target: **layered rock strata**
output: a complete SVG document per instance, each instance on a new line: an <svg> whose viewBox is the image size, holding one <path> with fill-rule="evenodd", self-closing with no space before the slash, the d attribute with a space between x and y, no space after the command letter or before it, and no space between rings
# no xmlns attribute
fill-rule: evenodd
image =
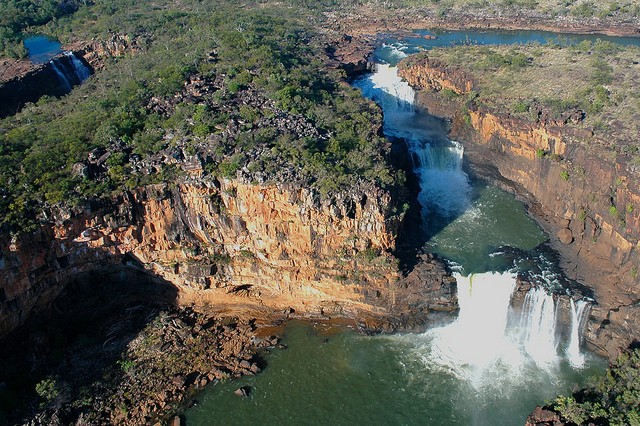
<svg viewBox="0 0 640 426"><path fill-rule="evenodd" d="M477 174L489 177L523 197L534 215L550 234L552 244L562 255L561 265L569 277L593 288L598 304L592 311L586 334L587 340L594 349L611 357L634 340L640 339L640 278L638 271L640 264L640 189L638 171L628 157L602 144L587 142L592 134L586 129L569 125L579 119L574 111L558 119L547 119L542 112L536 122L521 119L483 107L465 106L446 99L438 94L444 87L464 95L473 89L473 80L457 70L429 60L401 63L400 74L414 87L428 90L419 94L419 103L432 113L452 120L451 137L464 142L466 154Z"/></svg>
<svg viewBox="0 0 640 426"><path fill-rule="evenodd" d="M58 213L53 219L54 225L42 227L38 232L18 237L1 237L0 253L0 336L22 323L33 309L45 309L74 277L106 269L135 268L145 270L158 280L171 283L177 288L176 303L183 305L209 306L233 313L252 312L256 314L278 311L309 317L354 317L371 329L403 327L426 323L432 312L456 310L455 282L433 258L425 258L420 272L422 279L403 278L398 270L398 262L392 253L401 216L390 214L391 194L376 188L360 188L331 199L324 199L310 189L272 185L254 185L233 180L209 181L194 179L179 183L151 186L128 193L106 205L95 206L75 215Z"/></svg>

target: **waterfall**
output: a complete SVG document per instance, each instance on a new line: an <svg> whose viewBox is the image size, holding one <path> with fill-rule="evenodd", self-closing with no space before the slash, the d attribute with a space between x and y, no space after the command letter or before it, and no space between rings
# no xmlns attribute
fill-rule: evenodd
<svg viewBox="0 0 640 426"><path fill-rule="evenodd" d="M569 344L566 352L570 363L576 368L581 368L584 364L584 357L580 350L580 346L583 330L591 308L591 304L583 300L580 300L576 302L570 298L571 328Z"/></svg>
<svg viewBox="0 0 640 426"><path fill-rule="evenodd" d="M501 359L504 354L512 354L517 352L516 348L506 337L510 297L515 287L515 277L508 273L483 273L465 277L457 273L454 275L458 283L458 295L460 310L457 320L447 326L428 331L424 334L432 339L431 346L430 361L449 368L458 375L476 374Z"/></svg>
<svg viewBox="0 0 640 426"><path fill-rule="evenodd" d="M556 304L552 295L547 293L545 289L541 287L531 288L526 295L523 308L520 322L521 336L521 340L525 350L537 364L543 365L552 363L557 357L556 327L557 323L557 309Z"/></svg>
<svg viewBox="0 0 640 426"><path fill-rule="evenodd" d="M85 65L80 59L76 57L74 53L69 51L65 51L62 56L52 59L49 63L51 68L56 74L60 83L63 93L67 93L71 91L74 86L80 84L90 76L92 72L90 68Z"/></svg>
<svg viewBox="0 0 640 426"><path fill-rule="evenodd" d="M85 80L91 75L91 71L83 62L79 60L73 52L69 51L65 51L64 54L66 56L70 59L74 69L76 77L78 78L79 82L83 82Z"/></svg>
<svg viewBox="0 0 640 426"><path fill-rule="evenodd" d="M51 68L53 69L57 76L65 92L67 92L71 91L72 87L72 85L66 75L59 67L56 63L56 59L50 61Z"/></svg>
<svg viewBox="0 0 640 426"><path fill-rule="evenodd" d="M471 190L466 173L462 172L463 149L462 145L454 141L450 141L451 146L433 146L428 143L421 147L415 146L411 149L415 173L419 178L421 190L417 199L423 207L423 212L426 216L432 211L443 217L452 217L463 213L469 205L469 194Z"/></svg>
<svg viewBox="0 0 640 426"><path fill-rule="evenodd" d="M439 133L429 128L421 119L424 119L414 105L415 91L397 75L397 68L386 64L378 64L375 72L356 81L354 85L362 90L364 96L377 102L384 110L384 130L386 135L403 139L408 147L415 173L420 183L420 193L418 199L425 215L434 212L444 217L450 217L458 215L465 211L469 204L471 189L467 174L462 171L463 148L460 143L446 139Z"/></svg>
<svg viewBox="0 0 640 426"><path fill-rule="evenodd" d="M438 366L472 384L476 387L509 385L525 379L525 375L533 369L551 374L559 361L558 338L567 334L562 332L558 314L560 307L555 298L542 287L533 288L527 293L520 317L516 317L511 307L512 294L517 284L515 271L500 272L487 272L465 276L460 273L454 274L458 282L459 316L454 322L446 326L430 330L423 334L418 343L419 355L428 367ZM375 73L361 78L354 83L366 97L375 101L382 107L384 114L384 131L386 135L402 139L407 145L414 170L420 185L418 199L426 217L445 218L446 226L453 219L469 210L472 187L462 168L464 150L460 143L446 139L441 129L430 127L429 117L414 106L415 91L397 75L395 67L379 63ZM571 326L572 340L579 341L579 326ZM456 240L456 244L473 244L472 238ZM548 278L550 284L558 278L551 274L547 276L543 270L542 279ZM579 358L579 346L566 352L570 355L576 353Z"/></svg>

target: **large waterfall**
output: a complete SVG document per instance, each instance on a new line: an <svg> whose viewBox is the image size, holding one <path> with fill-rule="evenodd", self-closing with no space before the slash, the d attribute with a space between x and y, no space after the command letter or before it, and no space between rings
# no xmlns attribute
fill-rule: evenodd
<svg viewBox="0 0 640 426"><path fill-rule="evenodd" d="M71 91L73 87L80 84L89 77L92 73L91 69L77 57L73 52L66 51L61 55L49 61L49 65L56 75L58 79L62 93L67 93Z"/></svg>
<svg viewBox="0 0 640 426"><path fill-rule="evenodd" d="M580 338L588 313L588 303L583 301L564 303L550 291L555 285L553 274L542 273L540 279L543 285L531 288L524 298L523 306L512 307L513 293L517 286L516 272L484 272L468 275L456 274L460 307L459 317L451 324L424 333L420 355L429 366L437 365L477 386L500 380L518 380L523 371L533 368L551 374L558 364L566 360L575 368L583 366L583 355L580 351ZM463 145L443 137L442 129L430 128L414 105L415 94L412 88L397 75L395 67L379 63L376 72L355 82L365 96L378 102L384 110L384 130L386 135L404 140L408 147L415 173L420 183L419 200L427 223L431 214L444 218L445 226L459 216L465 216L466 223L474 220L475 208L470 208L472 187L467 176L462 169ZM468 240L455 240L454 244L470 246L475 242ZM558 315L562 309L571 311ZM560 321L561 316L572 321ZM483 240L481 234L475 239ZM465 264L459 268L464 271Z"/></svg>

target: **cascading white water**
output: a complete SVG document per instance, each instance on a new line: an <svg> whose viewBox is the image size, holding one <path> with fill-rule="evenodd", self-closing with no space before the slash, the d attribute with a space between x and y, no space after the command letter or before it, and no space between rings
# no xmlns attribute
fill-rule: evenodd
<svg viewBox="0 0 640 426"><path fill-rule="evenodd" d="M65 51L64 54L70 59L72 64L75 71L75 74L79 81L81 82L87 79L91 74L91 70L81 61L76 57L74 53L69 51Z"/></svg>
<svg viewBox="0 0 640 426"><path fill-rule="evenodd" d="M456 273L460 311L457 320L447 326L430 330L425 333L428 344L426 363L433 363L444 367L458 376L468 380L478 387L485 383L485 375L492 373L499 363L503 369L521 365L522 359L514 342L508 339L506 332L508 323L509 303L516 281L512 273L484 273L465 277Z"/></svg>
<svg viewBox="0 0 640 426"><path fill-rule="evenodd" d="M584 327L591 308L591 304L584 300L580 300L576 302L572 299L570 299L571 317L571 331L569 344L566 351L569 361L573 367L578 368L583 367L584 363L584 356L580 350L580 345Z"/></svg>
<svg viewBox="0 0 640 426"><path fill-rule="evenodd" d="M59 67L56 63L56 59L50 61L51 68L53 69L57 76L62 86L66 92L71 91L72 87L72 85L66 75Z"/></svg>
<svg viewBox="0 0 640 426"><path fill-rule="evenodd" d="M401 138L406 142L410 153L415 173L419 180L421 191L418 197L425 215L433 211L444 217L450 217L463 213L468 206L471 189L467 175L462 171L463 147L457 141L442 141L420 122L414 105L415 91L397 75L397 68L384 64L377 64L376 72L357 81L354 85L360 88L365 96L375 101L382 106L384 113L384 129L386 135Z"/></svg>
<svg viewBox="0 0 640 426"><path fill-rule="evenodd" d="M414 163L415 172L419 178L421 187L418 200L423 207L423 214L428 215L432 210L444 217L451 217L463 213L469 205L469 194L471 190L467 175L462 171L463 147L457 142L451 140L451 146L435 147L428 143L421 147L415 147L411 150L417 159Z"/></svg>
<svg viewBox="0 0 640 426"><path fill-rule="evenodd" d="M516 275L511 272L498 273L488 272L467 276L457 273L460 313L456 321L449 325L426 332L418 344L418 354L428 367L439 366L478 388L489 385L522 383L528 379L522 376L532 369L552 375L559 360L556 337L564 333L558 332L557 307L554 297L542 288L533 288L528 292L520 318L510 318L510 305L513 291L516 286ZM426 216L433 213L443 218L452 218L463 214L469 207L472 188L467 176L462 169L463 147L457 142L438 139L433 130L425 127L414 105L415 91L397 75L395 67L379 64L374 74L360 79L354 85L362 90L365 96L378 102L383 108L385 134L402 139L406 142L421 189L418 199ZM458 244L472 244L469 240ZM576 327L575 331L579 337L580 329Z"/></svg>
<svg viewBox="0 0 640 426"><path fill-rule="evenodd" d="M545 366L550 364L557 359L557 343L556 339L557 309L556 304L552 295L547 293L543 287L533 288L526 294L520 322L521 340L524 348L531 358L540 366Z"/></svg>
<svg viewBox="0 0 640 426"><path fill-rule="evenodd" d="M65 93L71 91L74 85L80 84L91 75L91 70L81 61L77 58L73 52L65 51L63 57L53 59L49 62L51 67L57 76Z"/></svg>

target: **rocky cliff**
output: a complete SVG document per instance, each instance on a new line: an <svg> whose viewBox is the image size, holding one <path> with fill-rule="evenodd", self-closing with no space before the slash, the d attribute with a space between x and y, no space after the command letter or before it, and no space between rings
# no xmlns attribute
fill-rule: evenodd
<svg viewBox="0 0 640 426"><path fill-rule="evenodd" d="M511 189L526 200L533 214L550 234L552 244L562 255L561 265L568 275L593 289L598 304L592 311L585 337L595 350L613 357L619 350L640 337L640 292L638 270L640 266L640 191L638 171L628 157L601 143L593 143L589 130L571 124L579 120L579 112L569 111L559 119L551 120L541 113L536 121L524 120L499 111L492 111L461 100L453 101L442 95L442 88L466 95L473 87L473 82L468 76L433 61L423 60L414 62L406 61L400 72L410 84L430 91L419 94L419 102L435 114L452 119L451 138L464 141L465 151L475 171Z"/></svg>
<svg viewBox="0 0 640 426"><path fill-rule="evenodd" d="M157 280L170 283L177 289L176 304L209 306L230 312L283 313L308 317L357 317L369 329L409 327L426 322L433 312L456 310L455 282L433 258L426 258L412 275L402 279L397 261L390 252L394 247L401 216L389 214L390 194L377 188L363 187L325 201L312 190L290 186L256 185L230 180L204 182L197 178L179 183L151 186L128 193L106 205L94 206L76 214L58 213L53 215L53 225L42 227L38 232L13 238L3 237L0 246L0 336L23 322L34 309L46 309L69 281L83 274L132 268L145 270Z"/></svg>

